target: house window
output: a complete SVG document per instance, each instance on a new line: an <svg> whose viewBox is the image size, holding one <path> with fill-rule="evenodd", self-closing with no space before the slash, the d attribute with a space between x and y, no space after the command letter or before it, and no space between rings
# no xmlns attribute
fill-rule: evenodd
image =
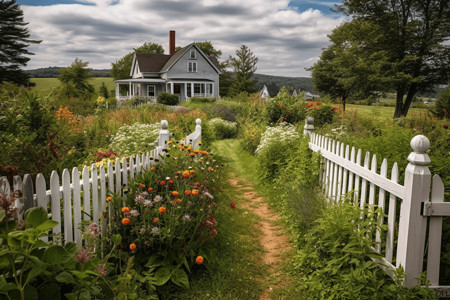
<svg viewBox="0 0 450 300"><path fill-rule="evenodd" d="M194 94L200 94L201 92L201 86L203 86L199 83L194 83Z"/></svg>
<svg viewBox="0 0 450 300"><path fill-rule="evenodd" d="M190 59L196 59L196 51L194 50L190 50Z"/></svg>
<svg viewBox="0 0 450 300"><path fill-rule="evenodd" d="M197 62L188 62L188 72L197 72Z"/></svg>
<svg viewBox="0 0 450 300"><path fill-rule="evenodd" d="M191 83L187 83L187 97L191 97L192 93L192 90Z"/></svg>
<svg viewBox="0 0 450 300"><path fill-rule="evenodd" d="M155 97L156 95L156 90L155 85L150 85L146 87L148 88L147 89L148 91L147 96L151 97Z"/></svg>

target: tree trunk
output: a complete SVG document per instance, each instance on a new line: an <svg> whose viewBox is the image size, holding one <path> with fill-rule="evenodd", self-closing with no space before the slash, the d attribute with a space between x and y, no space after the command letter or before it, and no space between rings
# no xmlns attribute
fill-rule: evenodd
<svg viewBox="0 0 450 300"><path fill-rule="evenodd" d="M403 101L404 92L404 88L398 88L396 91L396 102L394 116L392 117L397 118L398 118L402 117Z"/></svg>
<svg viewBox="0 0 450 300"><path fill-rule="evenodd" d="M417 91L417 87L416 84L412 83L407 93L405 102L402 108L402 113L401 111L402 116L406 116L407 114L413 99Z"/></svg>
<svg viewBox="0 0 450 300"><path fill-rule="evenodd" d="M343 110L345 113L345 107L346 103L347 95L345 95L343 96L342 97Z"/></svg>

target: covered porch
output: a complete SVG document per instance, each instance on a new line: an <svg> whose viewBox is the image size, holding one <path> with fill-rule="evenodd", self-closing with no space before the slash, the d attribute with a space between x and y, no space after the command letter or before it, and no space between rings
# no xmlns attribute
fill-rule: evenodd
<svg viewBox="0 0 450 300"><path fill-rule="evenodd" d="M165 79L154 78L156 79L139 78L133 79L124 79L115 81L115 96L118 101L123 102L129 99L140 97L144 98L148 98L156 102L156 99L159 93L166 91Z"/></svg>

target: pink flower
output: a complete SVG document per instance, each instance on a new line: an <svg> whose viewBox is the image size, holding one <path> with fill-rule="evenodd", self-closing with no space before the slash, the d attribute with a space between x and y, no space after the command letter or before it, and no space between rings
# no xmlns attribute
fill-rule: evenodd
<svg viewBox="0 0 450 300"><path fill-rule="evenodd" d="M96 237L97 233L100 233L100 229L95 222L92 222L88 227L89 232L94 236L92 237Z"/></svg>
<svg viewBox="0 0 450 300"><path fill-rule="evenodd" d="M145 228L141 228L140 231L141 234L144 234L145 232Z"/></svg>
<svg viewBox="0 0 450 300"><path fill-rule="evenodd" d="M104 276L107 274L106 268L106 264L100 264L99 266L98 264L97 270L96 270L99 275Z"/></svg>
<svg viewBox="0 0 450 300"><path fill-rule="evenodd" d="M90 258L94 256L90 250L85 248L81 248L78 250L78 254L75 255L76 260L80 263L84 264L88 262Z"/></svg>
<svg viewBox="0 0 450 300"><path fill-rule="evenodd" d="M138 211L136 210L131 210L129 214L134 217L136 217L140 215Z"/></svg>

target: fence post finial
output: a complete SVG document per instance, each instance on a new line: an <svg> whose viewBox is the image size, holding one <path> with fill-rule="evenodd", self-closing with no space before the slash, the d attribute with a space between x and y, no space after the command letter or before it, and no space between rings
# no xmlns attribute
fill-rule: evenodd
<svg viewBox="0 0 450 300"><path fill-rule="evenodd" d="M308 116L305 120L305 124L303 134L304 136L312 134L314 129L314 117Z"/></svg>
<svg viewBox="0 0 450 300"><path fill-rule="evenodd" d="M168 121L166 120L162 120L161 123L161 127L160 131L159 138L158 146L162 148L162 149L166 149L168 147L168 143L170 138L170 134L168 128Z"/></svg>
<svg viewBox="0 0 450 300"><path fill-rule="evenodd" d="M429 201L430 188L431 182L431 173L428 167L431 161L427 153L426 153L430 146L428 138L422 135L417 135L411 140L410 144L413 151L409 154L408 159L409 163L406 168L405 173L404 185L405 189L405 197L402 203L400 212L397 255L397 267L402 266L406 274L403 284L406 288L416 286L423 270L423 261L427 220L421 213L422 203Z"/></svg>

